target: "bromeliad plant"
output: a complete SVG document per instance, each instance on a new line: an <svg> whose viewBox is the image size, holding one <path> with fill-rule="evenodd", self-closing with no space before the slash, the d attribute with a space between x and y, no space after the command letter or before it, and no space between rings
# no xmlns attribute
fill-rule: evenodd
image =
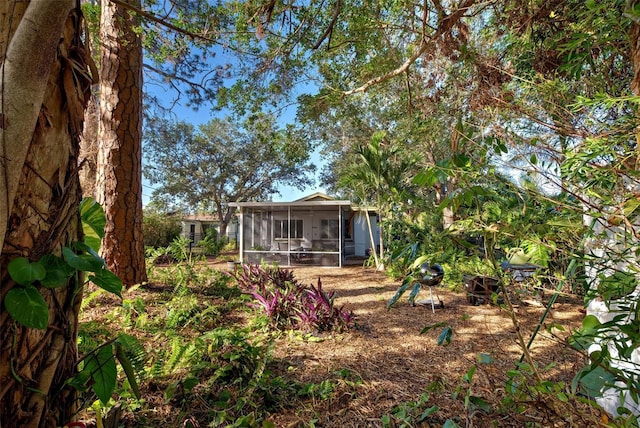
<svg viewBox="0 0 640 428"><path fill-rule="evenodd" d="M256 301L251 305L262 308L274 328L281 330L288 329L313 329L319 331L330 331L347 329L355 320L355 316L352 311L348 311L335 305L335 292L325 292L319 278L317 285L305 285L296 280L291 270L287 270L276 267L262 267L258 265L244 265L243 269L232 275L237 279L240 290L252 297Z"/></svg>

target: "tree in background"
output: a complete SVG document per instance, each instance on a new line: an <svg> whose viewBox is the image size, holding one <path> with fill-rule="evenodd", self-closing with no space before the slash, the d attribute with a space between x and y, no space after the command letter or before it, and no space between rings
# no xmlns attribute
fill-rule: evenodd
<svg viewBox="0 0 640 428"><path fill-rule="evenodd" d="M146 135L145 173L153 184L159 185L154 192L154 198L170 195L187 204L192 212L214 212L220 221L220 235L225 236L227 227L234 213L228 204L232 202L264 200L276 193L278 185L286 184L303 189L310 181L309 176L316 168L309 163L309 147L285 130L278 129L272 117L267 115L253 115L240 122L234 122L231 118L215 119L196 130L192 124L159 120L149 123L149 131Z"/></svg>
<svg viewBox="0 0 640 428"><path fill-rule="evenodd" d="M100 38L101 42L100 81L100 119L98 131L98 147L96 193L96 200L103 206L107 220L101 251L109 269L122 280L125 286L131 286L146 281L142 217L142 46L140 38L136 30L140 24L138 16L123 7L108 0L103 0L101 10ZM139 2L130 2L131 6L139 6Z"/></svg>
<svg viewBox="0 0 640 428"><path fill-rule="evenodd" d="M75 0L61 1L17 1L0 2L2 68L0 83L1 110L0 142L2 149L0 168L0 245L2 249L0 260L0 296L3 300L0 310L0 427L57 427L71 421L77 408L75 390L65 382L77 371L78 356L76 344L83 275L71 275L59 288L32 287L41 294L48 308L48 325L43 329L26 327L13 319L6 309L6 297L11 291L29 289L10 278L8 270L9 261L21 256L35 262L46 255L61 256L62 247L81 238L79 207L81 193L77 171L79 140L83 127L84 109L89 98L92 79L88 64L91 60L82 39L83 18Z"/></svg>

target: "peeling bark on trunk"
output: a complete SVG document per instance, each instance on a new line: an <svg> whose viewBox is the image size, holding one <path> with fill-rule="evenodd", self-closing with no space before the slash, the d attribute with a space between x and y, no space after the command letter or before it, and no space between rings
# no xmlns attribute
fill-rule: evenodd
<svg viewBox="0 0 640 428"><path fill-rule="evenodd" d="M38 64L41 69L2 74L2 150L7 159L2 165L6 170L2 182L3 215L8 215L2 234L2 253L0 257L0 299L17 286L8 275L7 264L18 255L36 261L46 254L60 255L62 246L81 239L81 227L78 208L81 197L77 168L79 137L91 79L81 38L81 13L74 0L56 2L24 1L4 2L0 9L1 28L5 29L0 44L0 52L9 51L3 61L3 70L30 61ZM75 374L77 361L76 339L83 280L81 275L70 278L65 286L53 289L38 287L49 307L49 324L46 330L27 328L15 322L0 304L0 427L59 427L73 419L77 402L75 391L65 385L65 381ZM36 40L24 39L23 26L36 35ZM9 98L17 93L21 99L15 103ZM17 156L17 149L24 151L24 157ZM35 107L33 119L28 119ZM18 179L12 183L14 173Z"/></svg>
<svg viewBox="0 0 640 428"><path fill-rule="evenodd" d="M123 282L126 287L146 281L142 219L142 164L141 143L142 119L142 44L134 29L139 23L136 15L107 0L103 0L101 16L101 41L100 104L99 143L96 199L104 208L107 220L101 251L107 265ZM140 1L132 1L132 5L139 6Z"/></svg>

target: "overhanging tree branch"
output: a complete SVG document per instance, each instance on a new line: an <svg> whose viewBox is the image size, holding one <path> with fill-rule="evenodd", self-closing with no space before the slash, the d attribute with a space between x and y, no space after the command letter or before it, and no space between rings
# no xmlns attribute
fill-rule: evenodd
<svg viewBox="0 0 640 428"><path fill-rule="evenodd" d="M161 25L176 32L190 37L195 39L199 39L205 41L213 43L217 43L217 40L205 36L201 34L195 33L184 29L167 22L164 20L131 4L126 1L118 0L111 0L111 2L117 5L130 10L143 17L151 21Z"/></svg>
<svg viewBox="0 0 640 428"><path fill-rule="evenodd" d="M365 92L372 86L391 79L405 73L412 64L426 52L428 48L434 46L439 38L451 31L455 24L461 20L468 9L472 7L476 2L476 0L466 0L455 12L440 19L436 32L431 36L427 38L424 32L421 35L419 48L400 66L390 72L372 79L357 88L344 92L343 95L351 95L360 92Z"/></svg>

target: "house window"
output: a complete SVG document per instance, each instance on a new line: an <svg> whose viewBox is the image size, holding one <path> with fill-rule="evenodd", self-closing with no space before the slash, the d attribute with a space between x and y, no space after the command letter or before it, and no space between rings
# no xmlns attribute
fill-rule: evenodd
<svg viewBox="0 0 640 428"><path fill-rule="evenodd" d="M320 235L322 239L339 239L339 220L335 219L322 219L321 222L321 235Z"/></svg>
<svg viewBox="0 0 640 428"><path fill-rule="evenodd" d="M299 238L303 238L303 220L292 220L289 222L286 220L274 220L274 236L276 239Z"/></svg>

